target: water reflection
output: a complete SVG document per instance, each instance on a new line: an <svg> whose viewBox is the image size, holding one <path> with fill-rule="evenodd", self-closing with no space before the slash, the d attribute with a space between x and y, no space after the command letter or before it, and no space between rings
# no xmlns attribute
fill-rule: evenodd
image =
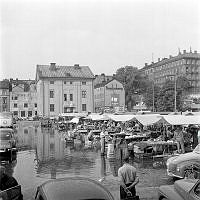
<svg viewBox="0 0 200 200"><path fill-rule="evenodd" d="M17 162L11 164L7 164L7 168L10 174L16 178L22 186L22 190L27 190L25 194L29 195L31 189L32 194L38 185L47 180L50 179L73 176L83 176L102 181L102 184L111 189L118 188L118 182L117 173L119 168L122 164L121 160L114 159L110 159L101 156L99 145L93 146L88 146L76 139L73 143L67 143L64 139L65 133L54 129L43 128L37 123L27 123L21 122L18 123L16 137L17 135L18 146L20 150L17 155ZM140 179L140 184L143 186L157 186L161 184L167 184L166 180L159 178L162 177L166 178L166 169L162 163L142 160L137 161L132 159L132 164L137 168Z"/></svg>

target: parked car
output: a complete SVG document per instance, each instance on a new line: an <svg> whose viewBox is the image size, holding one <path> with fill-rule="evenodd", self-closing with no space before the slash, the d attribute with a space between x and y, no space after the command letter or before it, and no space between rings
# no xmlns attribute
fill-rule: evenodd
<svg viewBox="0 0 200 200"><path fill-rule="evenodd" d="M14 160L16 157L16 152L17 150L16 145L16 141L14 137L14 130L10 128L0 128L0 158L3 159L8 159L10 161Z"/></svg>
<svg viewBox="0 0 200 200"><path fill-rule="evenodd" d="M182 178L186 177L191 178L200 178L200 144L198 144L194 150L192 152L178 155L179 156L174 156L168 159L166 164L167 166L167 172L169 176L173 177Z"/></svg>
<svg viewBox="0 0 200 200"><path fill-rule="evenodd" d="M37 190L35 198L37 200L44 200L42 199L49 200L80 200L78 199L86 200L93 199L93 200L97 199L106 200L114 200L114 199L110 192L99 183L93 180L87 178L79 177L74 177L70 178L65 178L49 180L38 187Z"/></svg>
<svg viewBox="0 0 200 200"><path fill-rule="evenodd" d="M182 179L184 180L179 180L174 183L174 185L168 185L160 186L158 193L159 200L200 200L200 180L194 179Z"/></svg>
<svg viewBox="0 0 200 200"><path fill-rule="evenodd" d="M17 186L10 188L6 190L0 191L0 199L3 200L23 200L23 196L21 192L21 187L22 186L18 185Z"/></svg>

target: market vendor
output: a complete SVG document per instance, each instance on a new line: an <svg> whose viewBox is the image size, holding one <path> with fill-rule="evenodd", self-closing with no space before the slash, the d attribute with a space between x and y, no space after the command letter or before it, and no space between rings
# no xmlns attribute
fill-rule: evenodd
<svg viewBox="0 0 200 200"><path fill-rule="evenodd" d="M182 128L180 125L177 125L174 132L174 139L177 143L178 154L179 153L185 153L184 142L184 140Z"/></svg>

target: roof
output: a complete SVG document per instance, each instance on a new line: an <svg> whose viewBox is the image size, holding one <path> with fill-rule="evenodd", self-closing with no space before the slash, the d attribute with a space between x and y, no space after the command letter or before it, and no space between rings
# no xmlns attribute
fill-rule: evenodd
<svg viewBox="0 0 200 200"><path fill-rule="evenodd" d="M47 65L37 65L36 73L38 79L45 78L85 78L94 79L94 76L92 72L88 66L81 66L77 65L73 66L61 66L53 65L55 66Z"/></svg>
<svg viewBox="0 0 200 200"><path fill-rule="evenodd" d="M71 199L69 200L82 199L101 199L114 200L114 199L110 192L99 183L93 180L87 178L81 177L69 177L67 178L63 178L51 180L44 183L40 186L46 196L47 199L51 200L55 199L66 200Z"/></svg>
<svg viewBox="0 0 200 200"><path fill-rule="evenodd" d="M95 85L94 84L94 88L98 88L106 86L106 85L114 80L115 80L120 83L121 83L121 82L114 78L110 79L112 80L104 81Z"/></svg>
<svg viewBox="0 0 200 200"><path fill-rule="evenodd" d="M198 53L187 52L182 54L180 52L180 54L176 56L172 56L169 58L164 58L161 60L157 62L149 64L150 65L147 65L140 69L140 71L146 70L147 69L154 68L154 67L162 65L168 63L183 59L187 58L191 58L200 59L200 54Z"/></svg>
<svg viewBox="0 0 200 200"><path fill-rule="evenodd" d="M107 75L106 75L102 73L101 75L95 75L94 86L95 86L102 83L103 82L107 82L113 79L113 76Z"/></svg>

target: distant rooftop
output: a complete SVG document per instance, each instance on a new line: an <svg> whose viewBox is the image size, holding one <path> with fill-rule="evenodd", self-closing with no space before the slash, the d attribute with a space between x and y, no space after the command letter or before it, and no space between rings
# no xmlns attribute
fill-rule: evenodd
<svg viewBox="0 0 200 200"><path fill-rule="evenodd" d="M190 49L190 52L186 52L186 50L183 50L183 52L179 52L178 55L174 56L170 55L169 56L167 59L166 57L161 59L159 57L157 62L153 62L149 64L147 63L144 64L146 65L142 68L140 69L143 70L147 69L149 68L158 66L171 62L185 58L195 58L200 59L200 53L199 53L196 51L192 52Z"/></svg>
<svg viewBox="0 0 200 200"><path fill-rule="evenodd" d="M77 64L76 64L73 66L59 66L55 64L57 63L52 63L49 65L37 65L36 73L38 79L43 78L86 78L93 79L95 78L92 72L88 66L80 66Z"/></svg>

